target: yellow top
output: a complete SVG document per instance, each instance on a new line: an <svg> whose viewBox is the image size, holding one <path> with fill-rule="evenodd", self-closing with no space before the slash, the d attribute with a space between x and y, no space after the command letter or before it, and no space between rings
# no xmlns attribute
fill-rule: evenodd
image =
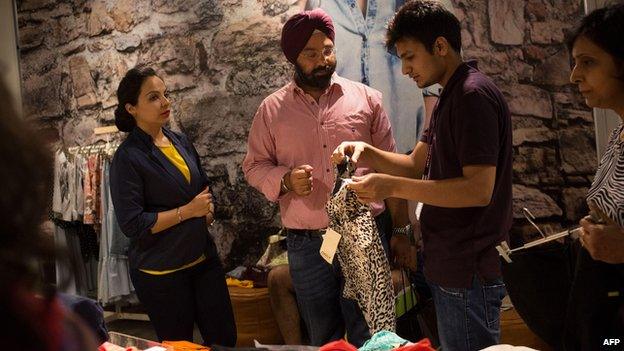
<svg viewBox="0 0 624 351"><path fill-rule="evenodd" d="M178 168L188 182L190 183L190 171L186 163L175 147L172 145L167 146L159 146L160 149L176 168ZM205 255L202 255L201 257L194 261L181 267L174 269L163 271L159 271L147 270L141 269L141 271L149 274L156 275L162 275L171 273L188 268L189 268L198 264L205 260Z"/></svg>
<svg viewBox="0 0 624 351"><path fill-rule="evenodd" d="M176 168L178 168L184 176L186 180L190 183L190 171L188 167L183 158L177 150L172 144L168 146L159 146L160 149Z"/></svg>
<svg viewBox="0 0 624 351"><path fill-rule="evenodd" d="M194 261L181 267L174 269L163 271L157 271L140 269L140 271L153 275L162 275L171 273L192 267L200 263L206 259L205 255L202 255L201 257Z"/></svg>

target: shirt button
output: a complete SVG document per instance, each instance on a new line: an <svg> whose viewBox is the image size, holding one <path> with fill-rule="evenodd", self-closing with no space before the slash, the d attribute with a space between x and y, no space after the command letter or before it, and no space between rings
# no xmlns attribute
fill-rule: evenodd
<svg viewBox="0 0 624 351"><path fill-rule="evenodd" d="M330 172L330 169L326 169L327 172Z"/></svg>
<svg viewBox="0 0 624 351"><path fill-rule="evenodd" d="M321 122L320 125L323 126L324 126L324 122Z"/></svg>
<svg viewBox="0 0 624 351"><path fill-rule="evenodd" d="M327 146L328 145L323 145L323 148L326 148Z"/></svg>

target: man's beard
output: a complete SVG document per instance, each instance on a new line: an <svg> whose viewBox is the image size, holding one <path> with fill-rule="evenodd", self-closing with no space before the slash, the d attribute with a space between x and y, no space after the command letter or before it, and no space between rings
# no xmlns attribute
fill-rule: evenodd
<svg viewBox="0 0 624 351"><path fill-rule="evenodd" d="M297 82L302 85L312 87L310 88L323 89L329 87L331 80L332 75L334 72L336 67L335 63L315 68L309 75L305 74L299 65L295 64L295 77Z"/></svg>

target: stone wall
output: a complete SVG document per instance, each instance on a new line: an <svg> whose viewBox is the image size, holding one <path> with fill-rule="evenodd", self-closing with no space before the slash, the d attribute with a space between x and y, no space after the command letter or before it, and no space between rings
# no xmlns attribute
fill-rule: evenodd
<svg viewBox="0 0 624 351"><path fill-rule="evenodd" d="M183 130L195 144L212 181L217 203L217 222L213 231L221 254L228 266L255 261L266 245L264 238L279 228L278 210L245 184L240 165L245 153L247 133L257 106L264 97L288 81L292 71L279 50L279 35L282 23L297 10L290 0L20 0L18 4L19 33L25 116L39 123L50 141L69 146L93 142L92 129L97 126L112 124L116 87L126 70L142 62L158 69L171 91L173 102L173 128ZM506 94L513 114L514 130L514 189L516 218L521 216L519 209L527 205L541 221L559 226L574 222L584 213L583 197L596 164L592 116L568 80L569 56L563 44L563 32L582 15L581 0L473 0L454 0L454 10L462 23L464 57L477 59L483 71L491 75ZM516 230L526 231L524 221L518 221Z"/></svg>
<svg viewBox="0 0 624 351"><path fill-rule="evenodd" d="M565 44L565 35L583 15L582 0L529 0L525 1L507 0L472 1L456 0L455 11L462 23L464 57L477 59L482 70L490 75L501 88L508 100L513 119L514 169L514 204L515 232L528 234L536 232L522 216L522 207L527 207L548 228L555 230L574 224L587 213L584 197L590 184L597 165L593 117L574 85L569 83L570 65L571 59Z"/></svg>

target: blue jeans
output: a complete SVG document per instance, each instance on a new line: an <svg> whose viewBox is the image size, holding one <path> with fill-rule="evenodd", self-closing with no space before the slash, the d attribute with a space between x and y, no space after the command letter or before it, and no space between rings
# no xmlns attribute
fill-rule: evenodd
<svg viewBox="0 0 624 351"><path fill-rule="evenodd" d="M290 273L292 278L300 314L306 326L311 345L321 346L331 341L342 339L346 332L349 342L358 347L371 337L370 332L363 315L356 302L342 297L342 291L344 283L337 257L334 260L334 265L328 264L319 254L322 241L321 237L308 236L289 233L287 237L287 247Z"/></svg>
<svg viewBox="0 0 624 351"><path fill-rule="evenodd" d="M488 282L482 283L475 275L471 288L447 288L428 282L432 292L436 311L439 338L443 350L462 351L479 350L499 343L500 333L500 309L502 300L506 293L505 286L501 278Z"/></svg>

